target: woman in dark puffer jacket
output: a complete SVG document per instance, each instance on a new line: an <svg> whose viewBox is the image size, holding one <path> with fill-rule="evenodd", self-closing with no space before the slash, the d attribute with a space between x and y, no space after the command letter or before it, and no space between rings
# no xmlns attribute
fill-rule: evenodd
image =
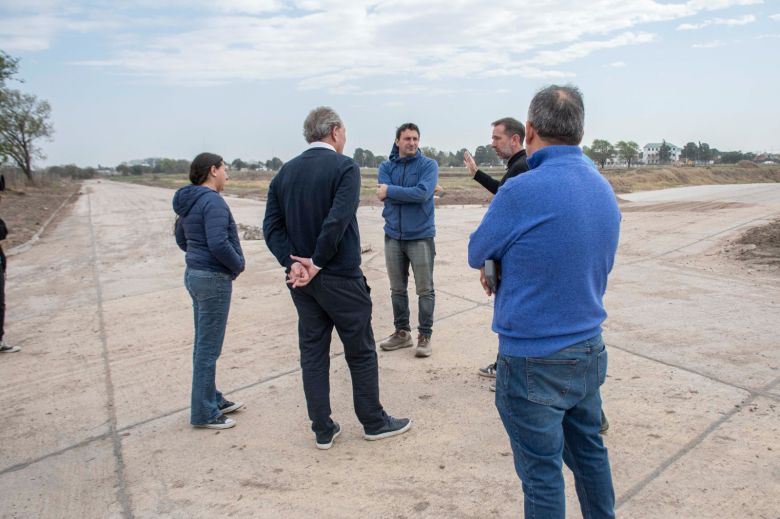
<svg viewBox="0 0 780 519"><path fill-rule="evenodd" d="M195 332L193 355L193 375L191 399L191 424L197 427L220 429L233 427L236 422L224 415L244 407L242 402L234 403L226 400L216 388L215 378L216 364L222 349L232 293L232 282L246 267L234 220L227 204L220 195L228 178L222 157L209 153L202 153L193 160L190 170L191 184L178 190L173 197L173 207L177 217L175 228L176 242L186 253L185 285L193 301Z"/></svg>

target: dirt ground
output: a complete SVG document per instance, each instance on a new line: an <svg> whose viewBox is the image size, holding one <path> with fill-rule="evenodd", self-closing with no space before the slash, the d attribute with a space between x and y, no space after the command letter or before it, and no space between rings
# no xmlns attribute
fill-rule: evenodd
<svg viewBox="0 0 780 519"><path fill-rule="evenodd" d="M5 221L9 231L8 237L2 244L5 249L10 249L26 242L46 223L63 204L74 199L80 188L80 183L68 179L52 182L47 182L40 185L10 188L0 195L0 217Z"/></svg>
<svg viewBox="0 0 780 519"><path fill-rule="evenodd" d="M508 518L521 516L522 494L505 433L496 412L487 379L477 376L477 369L494 359L498 340L490 330L493 306L466 263L466 242L487 208L475 205L442 205L437 208L436 307L432 358L416 360L410 351L379 352L381 398L389 413L414 418L413 430L403 436L378 442L365 442L351 406L351 383L337 335L331 350L331 402L344 431L330 451L318 451L308 426L298 359L296 316L279 266L260 239L243 242L249 268L235 281L231 317L216 380L229 399L247 402L236 428L220 432L192 429L188 422L192 337L191 302L182 285L183 258L172 238L171 189L102 181L85 182L80 194L34 245L9 256L6 340L22 347L22 352L0 357L0 400L7 403L0 439L0 518L395 518ZM619 516L643 519L734 517L777 519L780 508L780 415L780 352L778 338L780 275L775 267L733 259L733 244L748 232L780 220L780 183L688 187L623 195L621 241L606 297L609 374L602 392L611 427L604 439L610 452ZM392 331L392 312L384 263L381 207L359 208L364 272L372 289L373 323L377 339ZM261 200L226 197L238 224L258 226L265 208ZM569 517L581 518L570 472L565 471Z"/></svg>

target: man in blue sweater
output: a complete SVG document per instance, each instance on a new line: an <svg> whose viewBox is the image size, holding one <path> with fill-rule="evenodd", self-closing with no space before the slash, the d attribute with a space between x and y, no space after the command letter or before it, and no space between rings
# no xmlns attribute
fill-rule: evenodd
<svg viewBox="0 0 780 519"><path fill-rule="evenodd" d="M304 122L304 136L310 145L308 149L285 164L273 179L269 187L263 230L266 243L281 265L286 266L291 296L299 316L298 328L304 391L317 449L329 449L341 431L340 425L332 420L329 393L330 342L334 326L344 345L344 355L352 377L353 401L356 414L363 427L365 440L376 440L404 433L411 427L411 420L395 418L386 414L379 400L377 354L371 323L372 305L369 288L360 267L361 257L359 230L356 217L360 194L360 170L352 159L342 154L346 141L346 129L338 114L329 107L320 107L311 111Z"/></svg>
<svg viewBox="0 0 780 519"><path fill-rule="evenodd" d="M410 264L413 272L418 300L418 339L416 351L416 357L428 357L432 354L431 341L435 300L433 273L435 251L434 194L438 181L438 163L422 154L418 148L420 135L419 128L414 123L406 123L397 128L395 141L388 160L379 165L378 173L377 198L384 202L385 260L390 282L395 332L379 345L383 350L390 351L412 346L407 288Z"/></svg>
<svg viewBox="0 0 780 519"><path fill-rule="evenodd" d="M589 518L613 518L615 500L608 454L599 432L601 412L600 385L606 380L607 355L600 329L606 315L602 301L618 244L620 215L612 188L589 161L584 160L579 144L583 136L584 108L581 95L577 87L552 85L539 91L530 104L526 126L526 141L530 171L507 181L497 194L469 243L469 266L483 269L486 259L501 262L501 280L497 288L492 329L500 336L496 384L496 405L510 439L517 473L522 481L526 517L565 518L565 502L562 460L572 470L583 516ZM481 281L490 295L482 270Z"/></svg>

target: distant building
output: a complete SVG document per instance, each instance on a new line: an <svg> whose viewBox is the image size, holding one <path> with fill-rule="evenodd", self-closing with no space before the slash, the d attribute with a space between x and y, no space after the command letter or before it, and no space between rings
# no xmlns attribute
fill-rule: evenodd
<svg viewBox="0 0 780 519"><path fill-rule="evenodd" d="M754 157L753 161L758 163L769 164L775 164L780 163L780 154L766 153L760 153Z"/></svg>
<svg viewBox="0 0 780 519"><path fill-rule="evenodd" d="M643 146L642 158L641 161L645 164L660 164L659 156L660 150L662 143L649 143ZM670 153L669 161L673 162L677 162L679 161L682 150L681 148L668 142L665 144L669 147Z"/></svg>

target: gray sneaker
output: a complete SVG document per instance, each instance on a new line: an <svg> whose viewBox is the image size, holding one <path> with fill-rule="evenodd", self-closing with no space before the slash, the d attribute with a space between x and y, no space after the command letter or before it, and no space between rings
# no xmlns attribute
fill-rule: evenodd
<svg viewBox="0 0 780 519"><path fill-rule="evenodd" d="M380 348L385 351L393 351L399 349L413 346L413 340L410 332L405 330L397 330L386 339L380 343Z"/></svg>
<svg viewBox="0 0 780 519"><path fill-rule="evenodd" d="M9 345L4 341L0 341L0 353L10 353L19 352L21 349L17 346L13 346Z"/></svg>
<svg viewBox="0 0 780 519"><path fill-rule="evenodd" d="M431 343L431 338L428 336L420 334L418 337L418 341L415 355L418 357L427 357L431 356L432 352Z"/></svg>

